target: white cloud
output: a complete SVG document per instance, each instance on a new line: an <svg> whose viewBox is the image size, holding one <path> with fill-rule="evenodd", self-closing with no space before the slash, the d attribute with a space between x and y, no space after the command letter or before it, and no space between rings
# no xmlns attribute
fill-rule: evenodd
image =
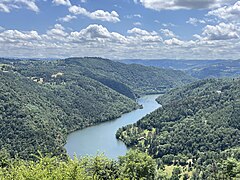
<svg viewBox="0 0 240 180"><path fill-rule="evenodd" d="M96 10L98 11L95 11L91 13L90 12L90 17L93 19L98 19L104 21L115 22L113 23L118 22L120 21L119 16L116 11L113 11L110 13L106 11L100 10Z"/></svg>
<svg viewBox="0 0 240 180"><path fill-rule="evenodd" d="M55 24L54 27L56 29L65 30L65 28L60 24Z"/></svg>
<svg viewBox="0 0 240 180"><path fill-rule="evenodd" d="M4 12L9 13L10 11L10 9L6 4L0 3L0 12Z"/></svg>
<svg viewBox="0 0 240 180"><path fill-rule="evenodd" d="M87 28L80 30L82 31L76 32L71 32L71 36L73 41L78 41L82 42L91 41L104 42L108 41L117 42L126 42L127 40L124 36L118 33L114 32L110 32L104 27L102 25L92 24L93 25L89 25Z"/></svg>
<svg viewBox="0 0 240 180"><path fill-rule="evenodd" d="M139 14L134 14L133 16L136 17L141 18L143 17Z"/></svg>
<svg viewBox="0 0 240 180"><path fill-rule="evenodd" d="M159 11L162 10L170 10L187 9L206 9L218 7L230 1L224 0L134 0L135 3L141 3L144 7L155 10Z"/></svg>
<svg viewBox="0 0 240 180"><path fill-rule="evenodd" d="M60 5L71 6L71 2L68 0L53 0L52 2L57 5Z"/></svg>
<svg viewBox="0 0 240 180"><path fill-rule="evenodd" d="M173 32L168 29L160 29L160 32L166 37L176 37L176 36Z"/></svg>
<svg viewBox="0 0 240 180"><path fill-rule="evenodd" d="M188 21L186 21L186 23L196 26L199 24L203 24L207 23L203 20L195 18L190 17Z"/></svg>
<svg viewBox="0 0 240 180"><path fill-rule="evenodd" d="M140 38L142 42L144 42L147 43L145 42L150 43L157 43L162 42L162 38L159 36L144 36Z"/></svg>
<svg viewBox="0 0 240 180"><path fill-rule="evenodd" d="M41 40L41 38L37 31L31 31L21 32L17 30L7 30L0 33L0 37L7 42L12 42L12 43L24 41L35 40Z"/></svg>
<svg viewBox="0 0 240 180"><path fill-rule="evenodd" d="M137 43L142 42L146 42L150 43L151 42L155 43L158 42L162 42L162 38L159 36L157 32L153 31L151 32L144 30L135 27L135 28L132 29L127 31L127 33L134 35L130 37L131 41Z"/></svg>
<svg viewBox="0 0 240 180"><path fill-rule="evenodd" d="M47 35L49 35L53 37L53 36L58 38L60 36L61 37L65 37L69 34L64 31L66 29L60 24L55 24L53 29L47 31Z"/></svg>
<svg viewBox="0 0 240 180"><path fill-rule="evenodd" d="M111 35L109 31L104 27L102 25L92 24L94 25L90 25L85 29L83 29L79 32L73 32L70 34L74 37L79 37L77 38L82 39L91 40L101 38L99 39L110 38L111 36Z"/></svg>
<svg viewBox="0 0 240 180"><path fill-rule="evenodd" d="M202 34L205 38L207 40L223 40L234 39L238 39L239 37L239 27L231 23L227 24L223 23L221 23L215 26L208 25L203 29L203 33Z"/></svg>
<svg viewBox="0 0 240 180"><path fill-rule="evenodd" d="M22 4L27 6L27 8L35 12L39 12L39 8L38 7L35 3L35 0L16 0L14 1L18 3L22 3Z"/></svg>
<svg viewBox="0 0 240 180"><path fill-rule="evenodd" d="M120 21L118 13L115 11L109 12L101 10L97 10L93 12L89 12L85 9L79 6L74 6L76 5L69 7L69 12L70 12L76 15L83 15L88 17L92 19L96 19L98 20L111 22L115 23Z"/></svg>
<svg viewBox="0 0 240 180"><path fill-rule="evenodd" d="M235 4L227 6L224 6L214 10L210 11L209 11L207 15L210 16L215 16L221 19L228 20L235 20L240 21L240 1L237 1Z"/></svg>
<svg viewBox="0 0 240 180"><path fill-rule="evenodd" d="M199 40L202 40L203 39L200 35L196 34L194 34L193 37Z"/></svg>
<svg viewBox="0 0 240 180"><path fill-rule="evenodd" d="M90 12L89 12L85 9L79 6L73 5L75 6L71 6L69 9L69 13L70 12L77 15L77 14L86 15L84 16L89 16Z"/></svg>
<svg viewBox="0 0 240 180"><path fill-rule="evenodd" d="M35 0L2 0L0 4L0 11L9 13L12 10L10 9L22 8L26 8L30 10L35 12L39 12L39 9L35 2Z"/></svg>
<svg viewBox="0 0 240 180"><path fill-rule="evenodd" d="M76 16L68 15L66 15L66 16L58 19L58 21L65 22L70 22L72 20L78 18Z"/></svg>
<svg viewBox="0 0 240 180"><path fill-rule="evenodd" d="M141 18L143 17L139 14L132 14L134 15L130 15L124 16L128 19L131 19L135 17L137 18Z"/></svg>
<svg viewBox="0 0 240 180"><path fill-rule="evenodd" d="M132 34L144 36L148 36L157 35L157 33L155 31L149 32L145 30L143 30L139 28L133 28L133 29L126 31L130 34Z"/></svg>
<svg viewBox="0 0 240 180"><path fill-rule="evenodd" d="M221 58L230 59L239 58L240 43L239 38L222 38L217 41L212 38L213 37L229 34L231 35L231 31L239 34L239 27L232 24L219 24L215 26L206 26L201 35L195 35L196 40L184 41L175 37L167 39L163 41L160 35L154 31L149 31L137 28L130 29L126 35L110 31L102 25L92 24L78 31L69 29L64 27L60 24L57 24L45 33L41 34L35 31L4 30L0 32L0 54L3 56L34 57L58 57L81 56L99 56L113 59L114 58L154 58L158 57L165 58L204 59L216 59ZM221 26L221 30L217 29ZM164 30L163 32L168 32Z"/></svg>
<svg viewBox="0 0 240 180"><path fill-rule="evenodd" d="M162 26L167 27L175 27L176 25L172 23L163 23ZM156 23L161 23L157 20L155 20Z"/></svg>
<svg viewBox="0 0 240 180"><path fill-rule="evenodd" d="M184 41L182 41L176 38L171 38L173 39L166 40L165 39L164 44L169 45L183 45L184 43Z"/></svg>
<svg viewBox="0 0 240 180"><path fill-rule="evenodd" d="M142 25L141 22L134 22L133 25L136 26L141 26Z"/></svg>

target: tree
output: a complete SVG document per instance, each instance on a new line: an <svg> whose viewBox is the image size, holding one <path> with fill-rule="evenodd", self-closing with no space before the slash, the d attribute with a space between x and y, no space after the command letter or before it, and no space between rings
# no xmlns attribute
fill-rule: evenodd
<svg viewBox="0 0 240 180"><path fill-rule="evenodd" d="M181 169L178 167L174 167L171 178L169 179L172 180L179 180L181 172Z"/></svg>
<svg viewBox="0 0 240 180"><path fill-rule="evenodd" d="M157 174L157 165L155 161L147 154L136 150L130 150L125 156L119 157L119 161L121 170L121 176L124 178L128 178L132 180L140 179L151 180L155 179Z"/></svg>
<svg viewBox="0 0 240 180"><path fill-rule="evenodd" d="M230 158L232 159L229 159L223 162L223 174L227 176L229 178L237 178L235 177L240 176L240 164L236 159Z"/></svg>
<svg viewBox="0 0 240 180"><path fill-rule="evenodd" d="M5 167L9 165L11 160L10 158L10 154L8 153L6 149L2 149L1 151L0 149L0 167Z"/></svg>

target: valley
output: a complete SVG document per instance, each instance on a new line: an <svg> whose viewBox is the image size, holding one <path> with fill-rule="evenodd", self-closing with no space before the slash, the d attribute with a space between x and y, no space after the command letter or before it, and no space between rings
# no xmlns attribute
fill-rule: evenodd
<svg viewBox="0 0 240 180"><path fill-rule="evenodd" d="M43 60L28 60L0 59L2 65L1 76L1 119L1 147L9 151L11 156L19 155L20 157L28 159L30 154L34 152L38 149L45 153L52 153L57 154L65 153L63 146L66 141L66 137L68 133L120 117L123 113L124 114L140 107L134 100L142 94L161 93L180 84L195 80L180 71L159 69L137 65L127 65L100 58L71 58L69 59L51 61Z"/></svg>
<svg viewBox="0 0 240 180"><path fill-rule="evenodd" d="M129 124L134 123L139 120L143 117L156 109L161 105L156 102L156 98L160 95L146 95L137 99L137 103L143 108L132 111L128 113L124 114L119 118L90 127L80 130L74 132L68 135L67 142L65 146L68 155L72 158L76 155L79 157L80 156L93 155L97 155L97 153L104 153L107 157L115 159L126 154L127 150L128 150L125 144L121 141L117 140L115 135L118 129Z"/></svg>
<svg viewBox="0 0 240 180"><path fill-rule="evenodd" d="M175 176L180 178L209 177L218 177L223 176L224 167L222 163L230 163L229 158L233 158L233 162L238 168L239 141L240 137L239 124L239 83L239 78L197 80L181 71L140 65L129 65L105 59L89 57L85 58L72 58L56 60L42 60L0 59L1 65L1 76L0 83L1 87L0 106L1 113L0 156L5 157L7 161L14 161L15 156L20 157L25 162L38 162L34 154L40 152L42 158L52 157L77 158L81 165L82 159L90 154L94 159L87 159L89 163L96 160L95 158L106 158L106 163L117 163L122 167L121 158L129 158L128 153L146 153L156 164L153 168L154 176L169 179ZM212 172L216 165L219 171ZM133 149L138 152L127 151ZM156 93L165 94L160 96Z"/></svg>
<svg viewBox="0 0 240 180"><path fill-rule="evenodd" d="M240 4L240 0L84 0L0 0L0 180L240 180Z"/></svg>
<svg viewBox="0 0 240 180"><path fill-rule="evenodd" d="M239 161L238 155L239 151L240 135L239 119L240 107L240 82L238 78L234 79L213 79L197 81L189 85L172 90L156 99L163 106L132 125L128 125L118 130L117 135L118 139L123 140L128 147L133 147L139 149L144 152L147 152L158 160L160 166L168 165L169 166L175 165L175 168L186 169L193 169L188 171L195 176L203 178L205 177L220 178L221 174L220 170L222 165L218 164L222 159L233 158ZM190 168L188 164L189 160L194 164L194 168ZM213 172L213 168L217 168L219 171Z"/></svg>

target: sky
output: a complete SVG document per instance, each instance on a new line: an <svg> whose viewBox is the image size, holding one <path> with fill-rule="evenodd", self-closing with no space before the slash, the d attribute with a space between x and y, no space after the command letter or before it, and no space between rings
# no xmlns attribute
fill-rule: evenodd
<svg viewBox="0 0 240 180"><path fill-rule="evenodd" d="M240 59L240 1L232 0L0 0L0 57L39 58L59 58L91 56L113 59Z"/></svg>

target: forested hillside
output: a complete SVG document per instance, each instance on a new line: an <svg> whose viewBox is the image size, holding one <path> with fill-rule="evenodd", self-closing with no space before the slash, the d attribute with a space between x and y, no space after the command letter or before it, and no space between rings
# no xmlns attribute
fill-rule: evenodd
<svg viewBox="0 0 240 180"><path fill-rule="evenodd" d="M15 67L15 69L23 75L28 77L43 78L44 81L50 82L54 82L57 80L52 78L52 75L59 73L64 73L64 76L58 75L57 81L66 81L72 78L76 77L80 75L86 77L96 80L120 93L125 95L133 99L138 95L156 93L166 92L169 88L171 88L191 82L195 79L185 74L181 71L161 69L152 67L148 67L140 65L127 65L122 63L116 62L110 60L99 58L90 58L72 58L61 60L50 61L24 60L16 60L10 63Z"/></svg>
<svg viewBox="0 0 240 180"><path fill-rule="evenodd" d="M0 82L0 137L0 147L8 150L12 156L18 153L22 157L28 157L32 153L38 150L45 152L60 153L64 151L62 147L65 142L66 134L74 130L82 128L118 117L123 113L130 111L136 108L137 104L133 101L97 82L91 79L84 77L80 78L62 85L51 85L46 86L35 82L17 73L9 72L0 72L1 77Z"/></svg>
<svg viewBox="0 0 240 180"><path fill-rule="evenodd" d="M191 160L195 165L195 173L208 176L212 173L214 166L217 168L217 160L222 157L221 153L228 151L233 152L228 149L239 147L240 143L240 79L221 80L211 79L199 81L181 88L175 89L158 98L158 100L163 106L149 115L140 120L136 124L121 128L116 134L117 138L121 139L130 147L134 146L142 151L147 152L155 158L159 159L166 165L178 164L179 163L185 166L187 161ZM202 168L211 172L206 172L200 169Z"/></svg>
<svg viewBox="0 0 240 180"><path fill-rule="evenodd" d="M84 68L84 75L89 76L98 80L107 86L111 86L111 81L115 81L125 85L132 89L135 94L139 95L153 93L159 93L164 92L170 88L171 88L188 83L194 80L193 78L185 74L181 71L161 69L152 67L147 67L140 65L128 65L121 63L99 58L73 58L69 59L66 59L65 62L67 65L69 64Z"/></svg>
<svg viewBox="0 0 240 180"><path fill-rule="evenodd" d="M64 152L63 146L66 140L66 136L69 132L96 124L105 121L111 120L120 116L124 113L131 111L139 107L134 100L138 95L146 93L164 91L168 88L193 80L183 73L178 71L168 71L155 68L148 68L138 65L136 67L114 62L99 58L71 58L71 59L48 61L8 59L0 59L0 117L0 149L6 149L12 157L17 154L23 158L28 158L33 153L39 150L44 153L50 152L56 154ZM178 79L181 83L176 83ZM155 89L156 84L159 88Z"/></svg>

